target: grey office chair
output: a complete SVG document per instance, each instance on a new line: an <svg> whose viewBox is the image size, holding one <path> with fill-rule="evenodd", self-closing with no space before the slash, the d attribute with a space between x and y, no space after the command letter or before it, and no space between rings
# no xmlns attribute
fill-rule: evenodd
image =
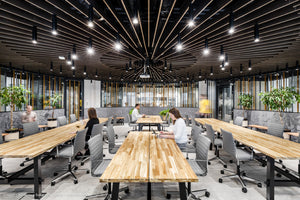
<svg viewBox="0 0 300 200"><path fill-rule="evenodd" d="M190 125L189 116L187 115L185 115L185 118L186 126L189 126Z"/></svg>
<svg viewBox="0 0 300 200"><path fill-rule="evenodd" d="M57 123L58 127L62 126L67 125L67 120L66 116L59 116L61 117L57 117Z"/></svg>
<svg viewBox="0 0 300 200"><path fill-rule="evenodd" d="M0 158L0 178L5 178L7 176L7 172L5 171L3 171L2 160L2 158ZM0 144L4 143L3 142L3 137L0 137Z"/></svg>
<svg viewBox="0 0 300 200"><path fill-rule="evenodd" d="M102 124L94 124L92 129L91 134L89 139L92 138L97 135L101 134L101 136L103 136L102 132L104 124L105 123L100 123ZM83 166L86 161L90 159L90 156L83 156L81 163L81 166Z"/></svg>
<svg viewBox="0 0 300 200"><path fill-rule="evenodd" d="M185 150L182 151L185 152L186 152L186 159L189 159L189 153L196 153L196 142L200 134L201 135L203 133L203 129L201 127L197 126L193 125L195 126L192 126L191 135L191 141L187 143Z"/></svg>
<svg viewBox="0 0 300 200"><path fill-rule="evenodd" d="M76 184L78 183L78 179L77 178L73 172L79 169L78 168L76 165L72 166L72 161L73 159L79 152L84 150L85 146L85 141L87 130L87 128L78 132L77 133L75 137L74 144L70 146L67 146L61 149L62 150L57 150L57 155L58 157L67 158L69 159L67 170L60 176L56 178L51 181L51 186L53 186L60 180L67 176L72 175L74 184ZM81 169L86 171L86 173L89 173L89 170L83 169ZM55 171L54 176L56 176L59 174L56 172Z"/></svg>
<svg viewBox="0 0 300 200"><path fill-rule="evenodd" d="M28 123L24 123L23 126L23 133L24 133L23 137L26 137L40 132L38 125L38 123L36 122L30 122ZM23 161L20 165L20 166L24 166L25 164L26 163L34 159L26 158L25 157L25 161Z"/></svg>
<svg viewBox="0 0 300 200"><path fill-rule="evenodd" d="M70 117L70 123L73 123L77 121L76 116L75 114L71 114Z"/></svg>
<svg viewBox="0 0 300 200"><path fill-rule="evenodd" d="M243 117L240 116L236 117L233 123L236 125L241 126L242 126L244 118L244 117Z"/></svg>
<svg viewBox="0 0 300 200"><path fill-rule="evenodd" d="M222 129L221 128L221 132L223 137L223 148L225 152L226 152L236 160L237 167L235 172L234 172L227 169L220 170L221 174L224 174L224 171L230 172L231 174L232 175L224 176L218 179L221 184L223 182L223 178L237 178L240 182L242 186L242 190L245 194L247 191L246 185L244 181L245 180L246 180L257 183L258 188L259 187L263 187L259 180L252 178L248 177L245 172L240 170L240 162L243 161L249 161L253 160L253 152L248 152L248 151L237 148L235 142L231 133Z"/></svg>
<svg viewBox="0 0 300 200"><path fill-rule="evenodd" d="M225 114L225 118L224 121L229 123L230 122L232 118L231 119L231 115Z"/></svg>
<svg viewBox="0 0 300 200"><path fill-rule="evenodd" d="M132 127L132 130L129 130L128 133L131 131L137 131L138 124L137 123L133 123L132 120L131 115L129 114L127 114L128 122L129 127Z"/></svg>
<svg viewBox="0 0 300 200"><path fill-rule="evenodd" d="M227 166L225 162L220 158L219 153L219 147L220 149L223 145L223 141L219 138L216 138L215 132L214 131L212 127L213 126L209 124L205 124L207 133L207 136L210 140L212 145L215 149L215 154L216 156L212 158L209 159L208 163L209 165L211 161L216 159L221 163L222 163L225 168L227 168Z"/></svg>
<svg viewBox="0 0 300 200"><path fill-rule="evenodd" d="M274 136L281 138L283 138L284 129L284 125L283 125L279 123L270 123L269 122L268 127L267 133Z"/></svg>
<svg viewBox="0 0 300 200"><path fill-rule="evenodd" d="M117 124L117 115L113 115L113 126L116 126Z"/></svg>
<svg viewBox="0 0 300 200"><path fill-rule="evenodd" d="M193 170L197 176L206 176L208 171L208 165L207 167L208 161L208 153L211 142L210 141L207 137L204 136L199 134L195 143L196 149L196 159L194 160L188 160L188 162ZM200 199L199 196L196 195L196 193L201 192L205 192L204 196L209 197L210 195L210 193L206 190L208 189L203 189L199 190L195 190L190 193L188 199ZM170 200L171 196L170 192L167 192L166 198ZM191 187L190 183L187 183L190 185L187 187Z"/></svg>
<svg viewBox="0 0 300 200"><path fill-rule="evenodd" d="M99 177L102 175L109 164L111 160L105 159L103 159L103 143L102 134L98 134L90 139L88 142L89 147L90 151L91 165L91 175L94 177ZM108 192L106 193L91 195L85 197L84 200L95 198L106 197L103 199L107 200L111 198L111 183L109 183L108 186ZM125 191L125 193L129 193L129 188L127 187L123 187L125 188L120 188L119 192L121 191ZM107 191L107 184L102 188Z"/></svg>
<svg viewBox="0 0 300 200"><path fill-rule="evenodd" d="M103 131L103 137L105 141L108 141L107 130L108 127L113 125L112 124L111 121L112 123L112 117L108 117L108 119L106 123L104 124Z"/></svg>
<svg viewBox="0 0 300 200"><path fill-rule="evenodd" d="M164 129L170 127L170 118L168 114L166 117L166 119L165 123L161 124L162 130L166 130Z"/></svg>
<svg viewBox="0 0 300 200"><path fill-rule="evenodd" d="M115 133L113 127L114 126L108 126L107 128L108 144L109 153L111 154L115 154L118 150L121 145L116 145L115 142Z"/></svg>

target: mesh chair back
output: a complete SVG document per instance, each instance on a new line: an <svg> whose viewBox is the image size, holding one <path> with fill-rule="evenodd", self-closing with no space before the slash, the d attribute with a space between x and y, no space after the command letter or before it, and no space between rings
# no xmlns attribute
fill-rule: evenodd
<svg viewBox="0 0 300 200"><path fill-rule="evenodd" d="M199 137L200 134L201 136L202 131L201 127L197 126L194 125L193 127L192 125L191 138L193 142L194 147L196 147L196 143Z"/></svg>
<svg viewBox="0 0 300 200"><path fill-rule="evenodd" d="M196 125L195 118L196 117L192 117L191 122L192 122L192 126L195 126Z"/></svg>
<svg viewBox="0 0 300 200"><path fill-rule="evenodd" d="M71 114L70 117L70 123L73 123L77 121L76 116L75 114Z"/></svg>
<svg viewBox="0 0 300 200"><path fill-rule="evenodd" d="M115 133L113 127L114 126L108 126L107 129L107 133L109 146L109 150L113 149L115 145Z"/></svg>
<svg viewBox="0 0 300 200"><path fill-rule="evenodd" d="M74 142L74 150L73 154L74 152L73 156L74 156L80 151L84 150L86 142L85 144L85 140L87 131L87 128L83 130L77 132Z"/></svg>
<svg viewBox="0 0 300 200"><path fill-rule="evenodd" d="M233 138L232 133L229 132L222 129L221 130L221 131L223 139L223 148L225 152L226 152L233 157L236 158L236 145Z"/></svg>
<svg viewBox="0 0 300 200"><path fill-rule="evenodd" d="M91 138L88 142L90 152L91 168L91 172L93 176L94 172L96 169L101 163L103 159L103 144L102 133Z"/></svg>
<svg viewBox="0 0 300 200"><path fill-rule="evenodd" d="M112 117L108 117L108 122L107 120L106 126L111 126L112 124Z"/></svg>
<svg viewBox="0 0 300 200"><path fill-rule="evenodd" d="M59 116L61 117L57 117L57 120L58 126L62 126L67 125L67 120L66 116Z"/></svg>
<svg viewBox="0 0 300 200"><path fill-rule="evenodd" d="M117 115L113 115L113 126L116 126L117 124Z"/></svg>
<svg viewBox="0 0 300 200"><path fill-rule="evenodd" d="M231 120L231 115L225 114L225 118L224 121L226 122L230 122Z"/></svg>
<svg viewBox="0 0 300 200"><path fill-rule="evenodd" d="M207 174L208 157L208 153L211 141L210 143L210 140L208 138L200 134L196 142L196 161L199 166L204 172L203 176Z"/></svg>
<svg viewBox="0 0 300 200"><path fill-rule="evenodd" d="M186 120L185 118L186 126L189 126L189 117L190 116L186 115L185 116Z"/></svg>
<svg viewBox="0 0 300 200"><path fill-rule="evenodd" d="M24 123L23 126L24 137L38 133L39 133L39 128L37 122L31 122L27 123Z"/></svg>
<svg viewBox="0 0 300 200"><path fill-rule="evenodd" d="M268 129L267 133L274 136L278 137L283 138L284 126L282 124L278 123L269 123L268 125Z"/></svg>
<svg viewBox="0 0 300 200"><path fill-rule="evenodd" d="M214 143L215 137L215 133L212 127L213 126L209 124L205 124L207 133L207 136L210 140L213 145Z"/></svg>
<svg viewBox="0 0 300 200"><path fill-rule="evenodd" d="M234 123L235 125L242 126L244 118L244 117L239 116L235 118Z"/></svg>
<svg viewBox="0 0 300 200"><path fill-rule="evenodd" d="M102 134L102 132L104 124L102 123L100 124L94 124L91 132L91 138L99 134Z"/></svg>

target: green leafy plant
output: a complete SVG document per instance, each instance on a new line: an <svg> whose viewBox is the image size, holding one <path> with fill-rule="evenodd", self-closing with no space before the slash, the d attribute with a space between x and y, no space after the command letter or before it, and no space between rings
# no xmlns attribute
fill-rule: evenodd
<svg viewBox="0 0 300 200"><path fill-rule="evenodd" d="M18 107L20 110L22 107L22 105L27 103L26 94L30 94L30 91L25 89L23 86L14 86L12 87L6 87L1 89L0 92L0 99L1 105L10 106L10 130L13 130L13 110L14 106Z"/></svg>
<svg viewBox="0 0 300 200"><path fill-rule="evenodd" d="M129 112L129 113L131 116L134 109L133 107Z"/></svg>
<svg viewBox="0 0 300 200"><path fill-rule="evenodd" d="M60 94L54 93L52 97L50 97L48 101L45 101L45 105L48 106L50 106L52 109L52 120L54 117L54 111L55 109L60 107L59 103L61 99L62 96Z"/></svg>
<svg viewBox="0 0 300 200"><path fill-rule="evenodd" d="M253 100L253 96L250 94L243 94L239 95L239 104L237 104L242 106L244 110L246 109L250 109L252 108Z"/></svg>
<svg viewBox="0 0 300 200"><path fill-rule="evenodd" d="M281 117L280 112L284 112L287 108L291 107L295 102L300 102L300 96L296 91L294 87L290 88L291 87L285 87L287 88L273 89L273 90L269 92L261 93L259 95L263 104L267 106L271 109L279 112L281 122L282 122L282 118Z"/></svg>
<svg viewBox="0 0 300 200"><path fill-rule="evenodd" d="M164 116L165 116L169 113L169 109L165 109L167 110L163 110L159 112L159 115Z"/></svg>

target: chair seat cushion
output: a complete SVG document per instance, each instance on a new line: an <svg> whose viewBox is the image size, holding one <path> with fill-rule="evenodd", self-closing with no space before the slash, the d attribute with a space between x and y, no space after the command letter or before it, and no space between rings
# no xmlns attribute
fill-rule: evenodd
<svg viewBox="0 0 300 200"><path fill-rule="evenodd" d="M240 149L236 149L237 160L244 161L248 161L253 159L253 156L251 155L252 154L244 150Z"/></svg>
<svg viewBox="0 0 300 200"><path fill-rule="evenodd" d="M198 165L197 161L193 160L188 160L188 162L193 170L197 176L205 176L206 174L206 172Z"/></svg>
<svg viewBox="0 0 300 200"><path fill-rule="evenodd" d="M218 147L223 146L223 142L222 139L216 138L214 141L214 145L216 146L220 146Z"/></svg>
<svg viewBox="0 0 300 200"><path fill-rule="evenodd" d="M181 150L184 152L189 153L196 153L196 150L193 144L187 144L185 149Z"/></svg>
<svg viewBox="0 0 300 200"><path fill-rule="evenodd" d="M107 159L105 161L104 159L98 167L97 165L97 167L92 173L93 176L97 176L97 177L102 175L109 164L111 160Z"/></svg>
<svg viewBox="0 0 300 200"><path fill-rule="evenodd" d="M72 147L70 146L66 147L62 148L64 149L59 150L58 154L56 155L59 157L67 157L68 158L73 156Z"/></svg>
<svg viewBox="0 0 300 200"><path fill-rule="evenodd" d="M115 145L113 148L109 149L109 153L114 154L117 152L121 145Z"/></svg>

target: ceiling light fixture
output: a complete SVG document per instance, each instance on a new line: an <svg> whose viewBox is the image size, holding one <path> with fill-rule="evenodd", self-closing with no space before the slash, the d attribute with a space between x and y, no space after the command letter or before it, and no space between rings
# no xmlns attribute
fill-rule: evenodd
<svg viewBox="0 0 300 200"><path fill-rule="evenodd" d="M128 65L126 62L125 72L128 73L129 70Z"/></svg>
<svg viewBox="0 0 300 200"><path fill-rule="evenodd" d="M93 28L94 26L94 22L93 24L94 17L93 6L91 5L89 6L88 17L88 26L89 28Z"/></svg>
<svg viewBox="0 0 300 200"><path fill-rule="evenodd" d="M60 59L58 60L65 60L65 58L66 57L62 56L57 57Z"/></svg>
<svg viewBox="0 0 300 200"><path fill-rule="evenodd" d="M62 65L60 63L60 74L62 74Z"/></svg>
<svg viewBox="0 0 300 200"><path fill-rule="evenodd" d="M229 64L228 56L226 52L225 55L225 61L224 66L228 66Z"/></svg>
<svg viewBox="0 0 300 200"><path fill-rule="evenodd" d="M75 70L73 70L73 77L75 77Z"/></svg>
<svg viewBox="0 0 300 200"><path fill-rule="evenodd" d="M37 28L38 27L34 26L32 28L32 42L33 44L37 44Z"/></svg>
<svg viewBox="0 0 300 200"><path fill-rule="evenodd" d="M204 56L205 55L208 55L210 51L208 47L208 40L209 39L205 38L205 47L203 51Z"/></svg>
<svg viewBox="0 0 300 200"><path fill-rule="evenodd" d="M74 70L75 70L75 61L73 59L72 62L71 69Z"/></svg>
<svg viewBox="0 0 300 200"><path fill-rule="evenodd" d="M288 63L286 63L286 71L288 74L289 70Z"/></svg>
<svg viewBox="0 0 300 200"><path fill-rule="evenodd" d="M72 59L75 60L78 58L76 52L76 46L77 45L73 44L72 55Z"/></svg>
<svg viewBox="0 0 300 200"><path fill-rule="evenodd" d="M57 29L57 19L56 14L53 14L52 17L52 35L57 35L58 34Z"/></svg>
<svg viewBox="0 0 300 200"><path fill-rule="evenodd" d="M223 47L223 45L221 45L220 48L220 53L219 60L222 61L225 59Z"/></svg>
<svg viewBox="0 0 300 200"><path fill-rule="evenodd" d="M87 75L86 68L86 66L84 66L84 70L83 75Z"/></svg>
<svg viewBox="0 0 300 200"><path fill-rule="evenodd" d="M230 76L232 76L233 75L232 68L231 66L230 71Z"/></svg>
<svg viewBox="0 0 300 200"><path fill-rule="evenodd" d="M109 76L109 80L113 79L112 78L112 75L110 71Z"/></svg>
<svg viewBox="0 0 300 200"><path fill-rule="evenodd" d="M172 69L172 64L170 62L169 71L171 74L173 70Z"/></svg>
<svg viewBox="0 0 300 200"><path fill-rule="evenodd" d="M51 60L50 65L50 70L52 73L53 69L53 62Z"/></svg>
<svg viewBox="0 0 300 200"><path fill-rule="evenodd" d="M243 71L243 67L241 63L240 65L240 72L242 75Z"/></svg>
<svg viewBox="0 0 300 200"><path fill-rule="evenodd" d="M254 42L259 42L260 41L259 34L259 27L257 23L256 23L254 27Z"/></svg>
<svg viewBox="0 0 300 200"><path fill-rule="evenodd" d="M87 50L88 54L93 55L94 54L94 50L92 46L92 37L89 38L88 46Z"/></svg>
<svg viewBox="0 0 300 200"><path fill-rule="evenodd" d="M178 41L176 47L177 52L178 51L181 51L183 47L180 36L180 34L178 34Z"/></svg>
<svg viewBox="0 0 300 200"><path fill-rule="evenodd" d="M71 65L72 64L71 59L71 53L69 51L67 58L67 62L65 62L69 65Z"/></svg>
<svg viewBox="0 0 300 200"><path fill-rule="evenodd" d="M193 19L190 19L188 22L188 26L191 27L193 27L195 24Z"/></svg>
<svg viewBox="0 0 300 200"><path fill-rule="evenodd" d="M298 72L299 68L299 61L297 59L296 64L296 69Z"/></svg>
<svg viewBox="0 0 300 200"><path fill-rule="evenodd" d="M132 68L132 61L130 57L129 64L129 70L133 69Z"/></svg>
<svg viewBox="0 0 300 200"><path fill-rule="evenodd" d="M141 75L140 73L140 78L147 79L151 78L150 77L150 75L151 74L147 73L147 67L146 66L148 65L144 65L144 71Z"/></svg>
<svg viewBox="0 0 300 200"><path fill-rule="evenodd" d="M248 62L248 70L251 71L252 69L252 64L250 59Z"/></svg>
<svg viewBox="0 0 300 200"><path fill-rule="evenodd" d="M165 71L167 68L167 60L165 58L164 67Z"/></svg>
<svg viewBox="0 0 300 200"><path fill-rule="evenodd" d="M136 16L132 18L132 20L133 24L137 25L139 22L137 17Z"/></svg>
<svg viewBox="0 0 300 200"><path fill-rule="evenodd" d="M122 44L121 46L119 34L117 34L116 39L114 46L115 50L120 51L122 48Z"/></svg>
<svg viewBox="0 0 300 200"><path fill-rule="evenodd" d="M97 68L96 70L95 77L98 78Z"/></svg>
<svg viewBox="0 0 300 200"><path fill-rule="evenodd" d="M233 34L235 30L234 29L234 17L233 12L231 12L229 18L229 31L228 29L229 34Z"/></svg>
<svg viewBox="0 0 300 200"><path fill-rule="evenodd" d="M125 80L123 78L123 74L121 74L121 81Z"/></svg>
<svg viewBox="0 0 300 200"><path fill-rule="evenodd" d="M214 75L213 74L213 66L211 66L210 72L210 76Z"/></svg>

